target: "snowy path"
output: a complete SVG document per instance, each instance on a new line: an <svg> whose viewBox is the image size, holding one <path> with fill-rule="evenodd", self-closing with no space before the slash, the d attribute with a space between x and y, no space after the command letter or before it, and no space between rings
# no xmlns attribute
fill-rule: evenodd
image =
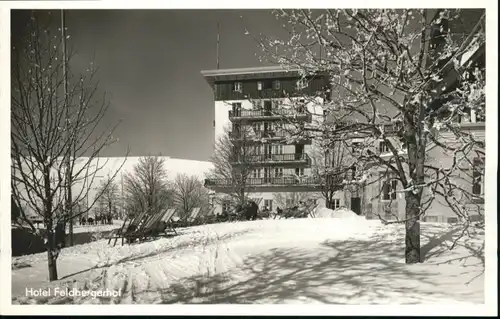
<svg viewBox="0 0 500 319"><path fill-rule="evenodd" d="M179 236L140 244L110 247L105 240L66 249L62 252L58 263L61 280L50 284L46 280L46 256L42 254L14 258L14 262L32 265L26 268L13 269L13 303L315 303L360 304L449 303L457 302L484 303L484 259L480 251L484 241L484 235L478 235L476 240L461 240L460 245L452 252L445 248L454 234L448 225L423 224L423 250L431 248L425 263L414 265L404 265L403 230L400 225L382 226L379 222L325 218L321 219L276 220L215 224L182 229ZM26 287L59 287L65 285L86 289L121 289L122 295L120 299L79 297L62 300L55 298L26 298L23 293Z"/></svg>

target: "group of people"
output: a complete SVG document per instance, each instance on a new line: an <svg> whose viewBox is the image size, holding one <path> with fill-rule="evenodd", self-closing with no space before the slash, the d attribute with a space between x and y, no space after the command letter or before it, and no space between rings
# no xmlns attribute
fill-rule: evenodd
<svg viewBox="0 0 500 319"><path fill-rule="evenodd" d="M102 225L109 224L109 225L113 223L113 219L111 214L106 214L108 215L103 214L99 214L95 216L95 218L90 217L86 218L84 216L80 218L80 225L97 225L101 224Z"/></svg>
<svg viewBox="0 0 500 319"><path fill-rule="evenodd" d="M278 206L276 210L276 215L278 216L282 216L286 218L289 216L293 216L300 217L300 212L302 212L306 213L306 203L303 201L299 201L297 205L283 209Z"/></svg>
<svg viewBox="0 0 500 319"><path fill-rule="evenodd" d="M223 208L222 214L218 217L218 221L222 221L239 219L250 220L255 220L259 217L258 213L259 209L257 204L254 201L250 200L243 203L238 204L232 212L231 212Z"/></svg>
<svg viewBox="0 0 500 319"><path fill-rule="evenodd" d="M247 220L254 220L258 218L267 218L274 214L267 205L262 208L259 214L259 209L257 204L253 201L248 201L244 203L236 206L233 212L230 212L224 209L220 217L221 220L227 220L234 219L239 217L243 218ZM305 213L306 203L303 201L299 201L297 205L283 209L279 207L276 208L276 216L282 216L287 217L288 215L292 216L300 215L300 212L304 211Z"/></svg>

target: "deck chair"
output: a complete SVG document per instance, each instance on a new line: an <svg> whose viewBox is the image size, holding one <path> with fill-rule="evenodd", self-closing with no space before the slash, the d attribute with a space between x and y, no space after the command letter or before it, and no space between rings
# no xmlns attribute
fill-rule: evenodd
<svg viewBox="0 0 500 319"><path fill-rule="evenodd" d="M166 213L160 220L160 222L164 222L166 225L166 229L165 227L164 234L166 235L168 234L168 230L172 230L177 236L177 230L176 232L175 228L172 223L172 219L174 215L176 212L176 208L169 208Z"/></svg>
<svg viewBox="0 0 500 319"><path fill-rule="evenodd" d="M194 207L191 212L188 216L186 219L186 217L176 222L176 226L179 227L188 227L192 225L196 220L197 219L201 209L200 207Z"/></svg>
<svg viewBox="0 0 500 319"><path fill-rule="evenodd" d="M138 239L141 239L144 233L146 233L151 227L152 222L153 222L158 219L159 215L163 213L164 215L164 211L160 211L158 212L144 216L142 220L139 224L135 229L129 229L126 233L125 231L124 236L128 243L130 243L134 242Z"/></svg>
<svg viewBox="0 0 500 319"><path fill-rule="evenodd" d="M303 207L291 208L287 209L284 213L284 217L287 218L298 218L303 217L309 212L309 208L311 204L312 203L308 203Z"/></svg>
<svg viewBox="0 0 500 319"><path fill-rule="evenodd" d="M188 219L187 221L189 226L195 225L193 224L198 221L200 217L201 208L200 207L196 207L194 208L193 209L191 215Z"/></svg>
<svg viewBox="0 0 500 319"><path fill-rule="evenodd" d="M263 199L262 197L258 198L257 198L253 200L258 206L259 206Z"/></svg>
<svg viewBox="0 0 500 319"><path fill-rule="evenodd" d="M144 210L131 219L130 220L129 224L125 224L127 220L125 220L122 226L122 228L118 229L119 230L115 232L109 237L108 238L108 245L112 241L110 240L115 239L113 246L115 246L117 242L117 241L120 237L122 240L122 245L124 244L125 236L131 229L136 229L144 218L149 210Z"/></svg>
<svg viewBox="0 0 500 319"><path fill-rule="evenodd" d="M125 227L127 223L130 219L128 216L123 222L122 226L113 232L111 234L108 238L108 246L113 238L115 239L114 246L116 245L116 242L118 238L116 235L124 232Z"/></svg>
<svg viewBox="0 0 500 319"><path fill-rule="evenodd" d="M315 204L310 208L308 216L312 217L310 218L315 218L316 216L316 210L319 205L320 204Z"/></svg>
<svg viewBox="0 0 500 319"><path fill-rule="evenodd" d="M164 209L158 213L153 215L145 222L144 226L135 232L135 238L140 240L138 241L140 241L144 240L155 235L158 224L164 217L167 213L169 209Z"/></svg>

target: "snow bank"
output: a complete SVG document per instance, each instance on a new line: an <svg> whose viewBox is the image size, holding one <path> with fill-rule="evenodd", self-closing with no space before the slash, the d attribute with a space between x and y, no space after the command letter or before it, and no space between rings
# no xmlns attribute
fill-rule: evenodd
<svg viewBox="0 0 500 319"><path fill-rule="evenodd" d="M321 208L316 211L315 216L317 218L330 218L347 219L362 220L366 220L363 216L359 216L354 212L345 208L338 209L334 210L326 208Z"/></svg>

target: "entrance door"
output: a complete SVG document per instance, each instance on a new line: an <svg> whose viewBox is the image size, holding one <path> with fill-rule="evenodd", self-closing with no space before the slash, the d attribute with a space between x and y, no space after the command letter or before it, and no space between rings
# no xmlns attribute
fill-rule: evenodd
<svg viewBox="0 0 500 319"><path fill-rule="evenodd" d="M361 198L359 197L351 197L351 210L357 214L357 215L361 215Z"/></svg>

